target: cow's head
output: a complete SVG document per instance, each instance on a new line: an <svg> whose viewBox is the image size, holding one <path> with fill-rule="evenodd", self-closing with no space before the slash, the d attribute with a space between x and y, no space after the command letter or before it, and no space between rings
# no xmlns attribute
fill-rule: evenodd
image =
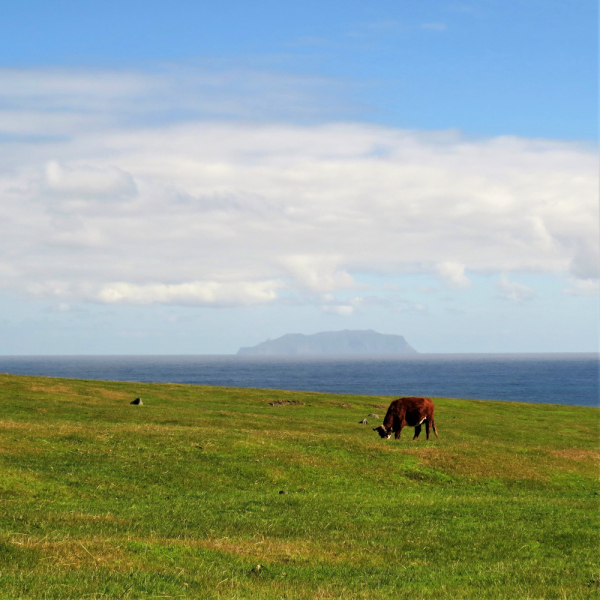
<svg viewBox="0 0 600 600"><path fill-rule="evenodd" d="M392 434L392 430L390 429L389 431L382 425L378 427L373 429L373 431L377 431L379 434L381 438L388 439L390 438Z"/></svg>

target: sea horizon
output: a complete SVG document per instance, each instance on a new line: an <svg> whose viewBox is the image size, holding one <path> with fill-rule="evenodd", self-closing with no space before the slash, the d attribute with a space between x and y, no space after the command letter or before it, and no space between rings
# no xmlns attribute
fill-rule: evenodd
<svg viewBox="0 0 600 600"><path fill-rule="evenodd" d="M599 405L599 353L456 353L389 355L309 355L257 356L228 354L212 355L0 355L0 373L80 379L150 383L168 383L380 396L423 396L593 406Z"/></svg>
<svg viewBox="0 0 600 600"><path fill-rule="evenodd" d="M161 357L175 357L179 356L192 357L234 357L242 359L269 358L282 358L286 357L297 358L349 358L353 357L360 358L412 358L428 356L536 356L595 356L600 358L600 351L548 352L418 352L413 353L381 354L374 353L356 354L284 354L246 355L234 353L163 353L159 354L153 353L137 353L115 354L111 353L67 354L0 354L0 358L47 357Z"/></svg>

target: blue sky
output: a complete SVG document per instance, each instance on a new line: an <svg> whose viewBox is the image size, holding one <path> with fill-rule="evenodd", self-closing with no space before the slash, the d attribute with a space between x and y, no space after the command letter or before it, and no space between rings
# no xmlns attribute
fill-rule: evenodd
<svg viewBox="0 0 600 600"><path fill-rule="evenodd" d="M572 2L558 1L400 2L222 2L159 1L41 2L5 1L0 26L0 61L7 67L28 67L61 65L151 69L164 62L208 65L217 70L227 65L336 80L350 96L349 108L354 116L403 128L435 129L458 128L470 135L518 135L567 139L597 139L597 3L590 1ZM328 118L336 118L336 114L323 109Z"/></svg>
<svg viewBox="0 0 600 600"><path fill-rule="evenodd" d="M290 332L368 328L405 335L414 348L427 352L596 351L598 346L597 5L592 2L230 2L4 2L0 34L0 354L227 353Z"/></svg>

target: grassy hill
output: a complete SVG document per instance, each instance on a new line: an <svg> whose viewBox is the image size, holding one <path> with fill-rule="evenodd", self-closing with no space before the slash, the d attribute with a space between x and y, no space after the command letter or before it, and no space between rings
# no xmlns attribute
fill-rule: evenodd
<svg viewBox="0 0 600 600"><path fill-rule="evenodd" d="M598 508L599 410L594 408L434 398L440 439L412 441L413 429L406 429L400 442L382 440L371 429L382 421L371 418L369 427L357 423L370 413L384 414L390 398L178 385L88 381L0 375L0 598L347 598L464 598L567 599L599 597L600 587ZM128 404L141 394L143 406Z"/></svg>

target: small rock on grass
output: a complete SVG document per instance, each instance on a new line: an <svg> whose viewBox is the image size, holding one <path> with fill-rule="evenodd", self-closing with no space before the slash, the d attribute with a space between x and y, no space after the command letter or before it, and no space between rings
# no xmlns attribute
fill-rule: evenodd
<svg viewBox="0 0 600 600"><path fill-rule="evenodd" d="M368 423L367 419L363 419L363 420L359 422L359 424L368 425Z"/></svg>
<svg viewBox="0 0 600 600"><path fill-rule="evenodd" d="M288 494L288 492L284 490L282 490L278 492L280 493L278 494Z"/></svg>
<svg viewBox="0 0 600 600"><path fill-rule="evenodd" d="M371 413L367 416L369 417L377 419L379 419L379 416L377 414Z"/></svg>
<svg viewBox="0 0 600 600"><path fill-rule="evenodd" d="M141 397L138 397L131 402L129 403L132 405L141 405L143 404L142 399Z"/></svg>

